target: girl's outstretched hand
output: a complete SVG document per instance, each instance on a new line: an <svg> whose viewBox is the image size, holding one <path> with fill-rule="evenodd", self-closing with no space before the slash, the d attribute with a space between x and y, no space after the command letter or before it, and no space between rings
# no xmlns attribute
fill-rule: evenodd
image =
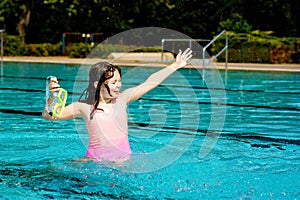
<svg viewBox="0 0 300 200"><path fill-rule="evenodd" d="M176 63L180 68L185 66L186 65L188 60L192 57L192 50L188 48L182 53L182 52L180 49L179 52L177 56L176 57Z"/></svg>

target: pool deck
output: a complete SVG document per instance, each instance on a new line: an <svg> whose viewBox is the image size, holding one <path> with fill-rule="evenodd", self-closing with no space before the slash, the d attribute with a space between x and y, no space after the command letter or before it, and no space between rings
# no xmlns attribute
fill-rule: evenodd
<svg viewBox="0 0 300 200"><path fill-rule="evenodd" d="M82 64L90 65L97 62L102 60L111 62L116 65L124 66L128 66L159 67L163 67L169 64L169 62L160 62L158 61L148 62L138 61L140 62L132 61L119 61L117 60L113 61L101 59L89 59L71 58L62 56L48 57L36 57L26 56L24 57L3 57L3 62L14 62L37 63L46 63L69 64L84 65ZM227 70L235 70L258 71L262 71L295 72L300 72L300 64L267 64L245 63L227 63ZM225 69L225 63L216 62L205 67L210 68ZM186 66L192 68L202 68L202 62L198 60L198 61L191 60L192 66Z"/></svg>

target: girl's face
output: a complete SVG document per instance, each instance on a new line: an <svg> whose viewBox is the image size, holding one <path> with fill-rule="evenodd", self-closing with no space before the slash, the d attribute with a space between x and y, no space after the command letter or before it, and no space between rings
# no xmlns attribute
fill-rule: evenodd
<svg viewBox="0 0 300 200"><path fill-rule="evenodd" d="M118 97L120 93L121 86L122 86L120 73L119 72L116 68L114 71L114 76L111 78L107 80L102 84L101 89L101 96L105 99L113 99ZM109 89L109 93L107 87L105 87L105 85L106 83Z"/></svg>

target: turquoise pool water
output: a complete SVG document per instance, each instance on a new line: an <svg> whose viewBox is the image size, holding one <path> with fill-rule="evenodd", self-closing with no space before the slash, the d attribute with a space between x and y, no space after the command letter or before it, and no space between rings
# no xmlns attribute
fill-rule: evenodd
<svg viewBox="0 0 300 200"><path fill-rule="evenodd" d="M229 71L226 87L208 87L195 69L182 69L170 77L165 83L129 106L129 125L130 143L135 154L129 166L112 166L108 163L75 162L85 156L87 136L84 129L84 123L79 119L61 122L48 122L41 118L45 94L45 79L49 74L59 77L61 86L70 91L69 102L78 94L73 81L85 83L85 77L78 76L79 66L52 64L4 63L4 76L0 78L0 123L0 199L7 199L140 199L300 199L300 125L300 73ZM135 85L141 82L158 68L138 68L132 73L132 68L122 68L124 73L123 84L125 88ZM206 156L198 157L206 135L215 134L216 143ZM209 126L214 115L213 111L220 111L222 115L216 115L218 126ZM144 157L149 152L155 156ZM171 158L171 163L162 162ZM222 116L226 110L224 122ZM222 70L219 76L224 77ZM163 151L165 147L169 147L167 151Z"/></svg>

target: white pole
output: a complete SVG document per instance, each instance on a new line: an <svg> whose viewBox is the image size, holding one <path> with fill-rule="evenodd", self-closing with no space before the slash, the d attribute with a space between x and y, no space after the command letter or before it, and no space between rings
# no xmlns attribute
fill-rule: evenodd
<svg viewBox="0 0 300 200"><path fill-rule="evenodd" d="M163 57L164 51L164 41L166 40L162 39L161 44L162 45L161 52L161 61L164 61L164 55Z"/></svg>
<svg viewBox="0 0 300 200"><path fill-rule="evenodd" d="M225 57L225 88L227 85L227 73L228 69L227 71L228 65L227 67L228 63L228 32L226 32L226 50L225 54L226 52Z"/></svg>

